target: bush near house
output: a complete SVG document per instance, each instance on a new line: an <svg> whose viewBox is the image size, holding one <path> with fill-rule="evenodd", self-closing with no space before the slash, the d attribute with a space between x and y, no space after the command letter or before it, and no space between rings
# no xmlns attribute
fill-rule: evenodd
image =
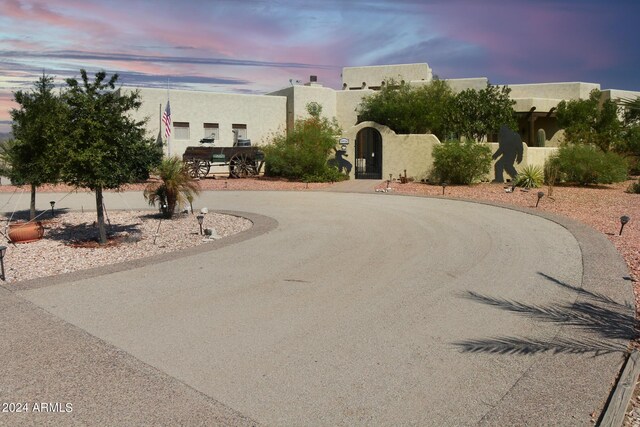
<svg viewBox="0 0 640 427"><path fill-rule="evenodd" d="M545 169L550 170L556 169L558 172L558 180L581 185L598 184L608 184L624 181L627 177L627 164L624 158L615 153L609 152L604 152L592 145L583 145L567 145L560 147L558 151L555 155L548 159Z"/></svg>
<svg viewBox="0 0 640 427"><path fill-rule="evenodd" d="M451 140L435 146L433 150L433 160L432 179L436 182L454 184L470 184L475 181L478 181L485 177L490 171L492 159L491 149L487 145L479 144L469 140L462 142L455 140Z"/></svg>
<svg viewBox="0 0 640 427"><path fill-rule="evenodd" d="M301 120L297 120L292 131L276 135L271 145L264 147L265 155L265 175L282 177L294 180L300 180L308 182L322 182L337 181L348 179L347 175L340 173L336 167L330 166L327 162L336 145L336 135L340 135L340 130L336 123L320 116L322 107L316 103L307 104L307 110L311 117Z"/></svg>

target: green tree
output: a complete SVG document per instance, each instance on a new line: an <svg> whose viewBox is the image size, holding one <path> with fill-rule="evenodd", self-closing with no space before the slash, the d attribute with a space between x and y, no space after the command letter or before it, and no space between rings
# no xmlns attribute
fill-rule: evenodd
<svg viewBox="0 0 640 427"><path fill-rule="evenodd" d="M621 100L620 105L624 110L624 116L626 124L640 124L640 97L633 99L625 99Z"/></svg>
<svg viewBox="0 0 640 427"><path fill-rule="evenodd" d="M129 114L140 107L141 102L137 91L124 95L114 87L119 77L115 74L107 81L105 71L97 72L94 80L90 82L85 70L80 70L82 81L78 82L75 78L67 79L68 90L63 94L71 115L67 125L69 137L65 146L66 159L62 169L62 177L65 182L74 186L87 188L95 192L100 244L107 243L104 219L103 189L116 189L124 184L147 179L150 170L161 162L162 152L153 139L145 136L144 121L137 121Z"/></svg>
<svg viewBox="0 0 640 427"><path fill-rule="evenodd" d="M199 188L198 184L190 175L187 167L179 157L164 158L155 171L158 175L161 181L148 184L144 191L143 195L150 205L153 206L158 202L162 213L165 218L170 218L175 214L176 207L188 202L191 204L195 195L199 194Z"/></svg>
<svg viewBox="0 0 640 427"><path fill-rule="evenodd" d="M321 106L316 103L308 103L307 108L310 118L295 121L294 128L289 132L276 135L272 144L264 147L266 168L265 173L270 176L279 176L291 179L310 181L336 181L347 177L338 172L337 168L330 166L327 162L329 157L336 145L336 136L340 134L340 129L335 120L331 121L325 117L321 117Z"/></svg>
<svg viewBox="0 0 640 427"><path fill-rule="evenodd" d="M497 133L501 125L505 124L512 129L516 129L516 122L513 107L515 103L509 96L511 89L506 86L497 86L489 84L482 90L467 89L456 94L452 101L448 106L447 115L445 119L445 127L447 134L459 138L465 138L472 141L481 141L486 135Z"/></svg>
<svg viewBox="0 0 640 427"><path fill-rule="evenodd" d="M590 94L589 99L583 100L563 100L558 105L556 113L559 127L564 129L566 142L572 144L594 145L604 152L612 150L619 151L624 151L624 128L619 116L619 107L612 100L607 100L601 103L601 92L595 88Z"/></svg>
<svg viewBox="0 0 640 427"><path fill-rule="evenodd" d="M35 219L36 189L39 185L58 182L59 176L61 159L64 154L61 148L65 134L65 128L67 124L67 109L60 96L53 92L54 88L53 77L44 75L34 83L34 87L30 92L18 91L14 93L14 99L20 108L10 110L14 140L8 142L3 148L3 162L6 166L5 172L14 184L29 184L31 188L30 209L30 218Z"/></svg>
<svg viewBox="0 0 640 427"><path fill-rule="evenodd" d="M399 134L415 134L432 133L442 140L445 130L444 125L445 113L453 96L453 92L447 83L436 78L428 84L422 85L399 84L393 79L386 80L381 90L374 93L363 99L357 109L359 121L373 121L387 126Z"/></svg>

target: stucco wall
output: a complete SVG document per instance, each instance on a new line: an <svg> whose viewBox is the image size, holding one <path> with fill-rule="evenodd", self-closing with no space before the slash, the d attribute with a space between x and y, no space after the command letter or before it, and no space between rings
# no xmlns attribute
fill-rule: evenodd
<svg viewBox="0 0 640 427"><path fill-rule="evenodd" d="M397 178L407 170L407 176L419 180L428 177L433 165L432 153L435 146L441 143L435 135L427 134L419 134L407 135L397 134L387 127L373 122L363 122L344 131L341 137L349 139L347 150L347 159L353 166L351 171L350 178L355 180L355 148L357 135L360 130L370 127L379 131L382 137L382 179L388 179L390 174ZM524 143L523 161L515 166L517 171L527 165L535 165L543 167L547 158L557 151L556 147L529 147ZM492 163L490 174L485 177L486 180L493 180L495 176L495 159ZM498 149L498 143L485 143L490 147L493 155ZM508 178L506 172L504 178Z"/></svg>
<svg viewBox="0 0 640 427"><path fill-rule="evenodd" d="M557 151L557 147L528 147L526 143L523 143L524 147L522 163L514 165L516 170L519 171L525 166L530 165L538 166L544 169L544 165L547 158ZM486 178L491 182L495 177L495 164L498 159L495 159L492 163L490 174ZM486 143L491 148L492 156L498 149L498 143ZM504 178L508 180L509 176L505 171Z"/></svg>
<svg viewBox="0 0 640 427"><path fill-rule="evenodd" d="M445 80L450 86L454 93L458 93L463 91L467 89L480 90L485 89L488 83L488 79L484 77L479 78L471 78L449 79Z"/></svg>
<svg viewBox="0 0 640 427"><path fill-rule="evenodd" d="M200 139L205 136L203 123L218 123L220 140L215 142L215 146L233 146L232 124L247 124L247 137L256 145L268 143L271 135L275 132L284 130L286 126L286 98L277 96L230 94L171 90L170 97L172 122L188 122L190 126L190 139L177 140L173 131L171 139L171 148L172 154L181 156L187 146L198 145ZM160 113L164 110L167 100L167 90L144 88L139 90L143 104L136 114L137 118L150 117L146 127L150 136L156 137L160 128Z"/></svg>
<svg viewBox="0 0 640 427"><path fill-rule="evenodd" d="M346 89L361 89L364 82L367 87L375 87L380 86L385 79L392 78L396 80L403 80L407 82L414 80L423 80L430 81L432 78L432 71L426 63L419 63L415 64L407 64L359 67L344 67L342 74L343 85L346 84Z"/></svg>
<svg viewBox="0 0 640 427"><path fill-rule="evenodd" d="M590 92L594 89L600 89L600 84L577 82L561 82L557 83L518 84L508 86L511 88L510 98L543 98L573 100L576 99L588 99Z"/></svg>
<svg viewBox="0 0 640 427"><path fill-rule="evenodd" d="M398 135L389 128L374 122L363 122L344 131L342 136L349 139L347 151L347 159L353 166L350 178L355 179L355 143L358 132L365 128L370 127L379 131L382 137L382 178L387 179L391 173L394 178L398 178L399 174L403 174L406 168L407 176L419 179L424 178L431 166L433 145L440 143L436 136L430 134L410 135Z"/></svg>
<svg viewBox="0 0 640 427"><path fill-rule="evenodd" d="M337 120L342 129L346 129L356 124L357 120L357 114L356 109L364 97L369 96L375 92L371 90L361 90L357 91L338 91L336 94Z"/></svg>

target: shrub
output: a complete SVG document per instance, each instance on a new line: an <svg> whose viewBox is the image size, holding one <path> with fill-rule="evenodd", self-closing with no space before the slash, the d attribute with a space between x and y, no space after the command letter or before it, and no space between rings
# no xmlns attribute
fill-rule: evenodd
<svg viewBox="0 0 640 427"><path fill-rule="evenodd" d="M338 172L338 170L327 163L330 154L336 146L336 137L340 132L336 123L320 117L321 108L315 103L310 103L306 108L312 117L302 120L297 120L291 132L276 135L271 145L264 147L265 155L265 175L270 176L279 176L291 179L309 182L316 182L339 181L348 177Z"/></svg>
<svg viewBox="0 0 640 427"><path fill-rule="evenodd" d="M555 167L559 172L559 178L564 181L581 185L598 184L607 184L624 181L627 177L627 165L625 160L620 156L611 152L604 153L593 146L577 144L578 145L567 145L560 148L557 153L548 160L547 168L551 168Z"/></svg>
<svg viewBox="0 0 640 427"><path fill-rule="evenodd" d="M628 187L627 192L631 193L640 194L640 178L639 178L637 183L633 183Z"/></svg>
<svg viewBox="0 0 640 427"><path fill-rule="evenodd" d="M529 188L537 188L541 186L544 180L544 174L543 170L540 166L532 165L527 165L518 173L515 184L520 187Z"/></svg>
<svg viewBox="0 0 640 427"><path fill-rule="evenodd" d="M490 148L486 145L473 142L468 140L464 142L455 140L451 140L435 146L433 150L433 162L432 179L438 182L446 182L452 184L470 184L483 178L490 172L492 158Z"/></svg>
<svg viewBox="0 0 640 427"><path fill-rule="evenodd" d="M188 167L176 156L163 159L156 171L162 181L149 183L143 194L145 198L151 206L155 206L156 202L160 204L160 210L165 218L171 218L175 212L175 208L187 202L191 204L195 195L199 194L199 187L197 182L189 175Z"/></svg>

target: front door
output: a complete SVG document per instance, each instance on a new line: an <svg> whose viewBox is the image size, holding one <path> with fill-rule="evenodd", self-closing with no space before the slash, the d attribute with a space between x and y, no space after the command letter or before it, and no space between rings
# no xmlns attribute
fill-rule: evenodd
<svg viewBox="0 0 640 427"><path fill-rule="evenodd" d="M364 128L358 132L356 137L355 152L355 179L382 179L382 137L379 131L374 128Z"/></svg>

